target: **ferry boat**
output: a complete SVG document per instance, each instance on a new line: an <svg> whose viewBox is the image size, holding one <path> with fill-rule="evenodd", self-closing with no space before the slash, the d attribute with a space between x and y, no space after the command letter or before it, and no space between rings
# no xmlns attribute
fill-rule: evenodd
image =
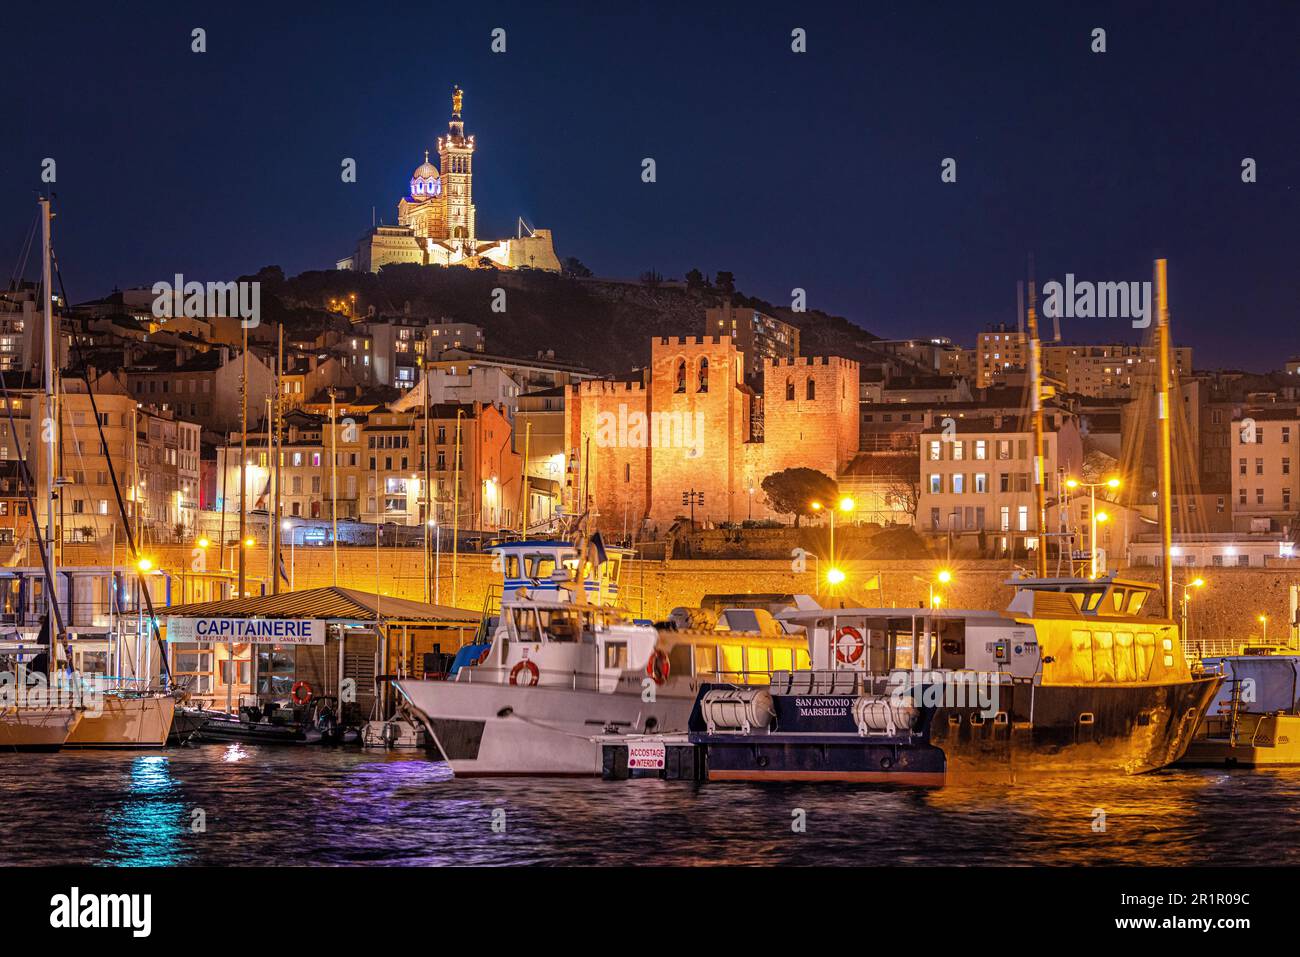
<svg viewBox="0 0 1300 957"><path fill-rule="evenodd" d="M1217 674L1193 673L1184 656L1177 625L1166 619L1141 615L1154 585L1107 576L1096 579L1012 579L1015 594L1006 612L911 609L793 609L777 616L805 627L812 650L812 669L776 674L767 689L703 688L686 735L668 741L645 740L636 754L606 738L603 774L618 779L639 768L680 768L686 776L716 780L904 781L938 785L967 777L1009 777L1044 771L1152 771L1180 759L1221 680ZM665 761L668 746L700 750L688 760Z"/></svg>
<svg viewBox="0 0 1300 957"><path fill-rule="evenodd" d="M449 763L455 775L600 775L602 750L596 738L603 733L637 734L685 730L702 682L724 681L741 687L768 682L771 670L808 667L807 641L780 629L770 633L658 630L648 621L634 619L617 605L619 563L624 553L595 552L565 541L524 541L503 544L491 549L501 563L504 581L500 614L489 626L490 641L475 660L459 667L447 680L395 679L395 688L425 725L436 753Z"/></svg>
<svg viewBox="0 0 1300 957"><path fill-rule="evenodd" d="M1300 766L1300 654L1244 654L1205 659L1204 666L1221 670L1226 680L1213 699L1185 754L1179 762L1180 766L1250 768Z"/></svg>

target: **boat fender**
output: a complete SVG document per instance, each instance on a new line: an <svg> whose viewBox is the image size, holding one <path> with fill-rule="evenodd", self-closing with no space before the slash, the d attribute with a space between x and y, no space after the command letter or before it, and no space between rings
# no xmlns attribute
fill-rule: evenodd
<svg viewBox="0 0 1300 957"><path fill-rule="evenodd" d="M836 631L834 643L836 657L840 663L851 664L857 661L862 656L865 646L861 633L855 627L846 625Z"/></svg>
<svg viewBox="0 0 1300 957"><path fill-rule="evenodd" d="M310 702L314 693L312 688L308 682L299 680L291 687L291 698L296 705L304 705Z"/></svg>
<svg viewBox="0 0 1300 957"><path fill-rule="evenodd" d="M670 672L670 665L668 656L662 649L656 649L647 663L646 672L654 681L656 685L663 685L668 679Z"/></svg>
<svg viewBox="0 0 1300 957"><path fill-rule="evenodd" d="M539 684L540 674L537 665L530 660L526 659L517 663L512 669L509 676L509 684L527 687ZM529 673L527 677L520 677L525 671Z"/></svg>

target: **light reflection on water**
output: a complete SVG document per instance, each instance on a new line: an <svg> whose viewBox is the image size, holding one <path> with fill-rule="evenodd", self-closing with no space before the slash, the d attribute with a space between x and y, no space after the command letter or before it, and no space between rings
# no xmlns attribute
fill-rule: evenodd
<svg viewBox="0 0 1300 957"><path fill-rule="evenodd" d="M684 784L680 782L516 779L453 780L447 768L419 757L357 751L232 745L177 749L154 753L66 752L53 755L0 755L0 865L81 864L121 866L299 864L887 864L1292 864L1300 862L1300 768L1258 773L1182 770L1133 777L1057 776L1023 782L929 789L835 785ZM792 811L806 811L806 833L792 831ZM495 809L505 811L505 833L492 830ZM204 814L206 830L191 830L196 808Z"/></svg>

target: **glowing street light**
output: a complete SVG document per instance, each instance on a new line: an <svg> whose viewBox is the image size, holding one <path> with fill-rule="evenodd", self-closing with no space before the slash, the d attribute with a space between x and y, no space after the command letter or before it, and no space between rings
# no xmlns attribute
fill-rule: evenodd
<svg viewBox="0 0 1300 957"><path fill-rule="evenodd" d="M1260 614L1258 617L1258 621L1262 623L1263 627L1262 641L1267 644L1267 632L1268 616L1264 614Z"/></svg>
<svg viewBox="0 0 1300 957"><path fill-rule="evenodd" d="M1088 489L1090 497L1091 530L1090 543L1090 578L1095 580L1098 576L1097 557L1097 524L1109 521L1109 516L1104 512L1098 513L1096 509L1096 499L1095 494L1097 488L1107 488L1111 490L1118 490L1122 483L1120 477L1112 477L1102 482L1086 483L1073 478L1067 478L1064 484L1067 489L1074 490L1080 488Z"/></svg>
<svg viewBox="0 0 1300 957"><path fill-rule="evenodd" d="M250 536L245 539L243 543L246 548L253 548L256 544L256 539L252 536Z"/></svg>
<svg viewBox="0 0 1300 957"><path fill-rule="evenodd" d="M1190 602L1194 596L1193 589L1200 590L1206 584L1203 578L1198 577L1184 585L1182 599L1183 617L1185 637L1188 641L1191 637Z"/></svg>
<svg viewBox="0 0 1300 957"><path fill-rule="evenodd" d="M211 544L209 540L205 537L201 537L197 540L196 545L201 548L208 548Z"/></svg>
<svg viewBox="0 0 1300 957"><path fill-rule="evenodd" d="M828 508L819 500L811 500L808 507L815 512L826 511L829 518L829 557L831 562L835 562L835 549L834 544L836 508ZM832 567L827 574L827 581L834 586L843 582L846 577L844 572L838 568ZM836 504L838 510L847 513L852 512L855 506L855 501L850 497L843 495Z"/></svg>

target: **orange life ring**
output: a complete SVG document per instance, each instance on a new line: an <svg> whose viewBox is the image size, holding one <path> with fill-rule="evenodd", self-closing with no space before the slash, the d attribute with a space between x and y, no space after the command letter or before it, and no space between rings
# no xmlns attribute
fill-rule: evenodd
<svg viewBox="0 0 1300 957"><path fill-rule="evenodd" d="M291 687L291 698L296 705L304 705L310 702L314 693L312 687L307 682L299 680ZM305 695L300 697L300 691L305 691Z"/></svg>
<svg viewBox="0 0 1300 957"><path fill-rule="evenodd" d="M520 685L526 687L539 685L540 675L538 667L530 660L525 659L517 663L512 669L509 676L509 684L514 685ZM530 677L521 682L519 677L526 669Z"/></svg>
<svg viewBox="0 0 1300 957"><path fill-rule="evenodd" d="M862 656L865 646L861 633L855 628L851 626L843 626L836 631L834 642L835 656L840 663L850 664L855 662ZM847 637L848 641L844 641Z"/></svg>
<svg viewBox="0 0 1300 957"><path fill-rule="evenodd" d="M662 685L667 681L670 671L670 663L667 655L662 649L655 649L647 664L646 672L654 681L658 685Z"/></svg>
<svg viewBox="0 0 1300 957"><path fill-rule="evenodd" d="M488 657L492 648L488 647L483 650L483 651L474 664L482 664Z"/></svg>

